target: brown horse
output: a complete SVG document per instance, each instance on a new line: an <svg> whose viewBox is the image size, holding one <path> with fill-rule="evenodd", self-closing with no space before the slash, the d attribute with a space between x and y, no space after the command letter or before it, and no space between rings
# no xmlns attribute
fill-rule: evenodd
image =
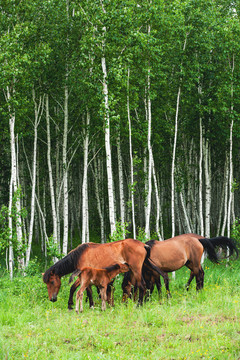
<svg viewBox="0 0 240 360"><path fill-rule="evenodd" d="M47 284L49 300L56 301L61 284L61 277L67 274L74 272L76 269L81 270L85 267L88 266L95 268L104 268L117 263L125 263L129 264L129 267L134 275L134 285L136 284L139 289L139 303L142 304L143 297L145 290L145 283L141 275L143 263L147 264L164 277L165 277L165 274L153 264L149 258L149 248L139 241L132 239L126 239L110 243L102 244L88 243L80 245L66 256L48 269L43 276L43 281Z"/></svg>
<svg viewBox="0 0 240 360"><path fill-rule="evenodd" d="M70 279L76 275L78 275L80 280L80 290L78 290L76 297L76 312L79 313L79 299L80 301L80 312L84 311L83 310L82 299L83 301L83 293L85 289L93 285L97 286L100 291L101 298L102 302L102 310L106 310L106 305L107 295L106 293L108 284L110 283L112 279L116 277L120 273L129 271L129 267L127 263L121 264L115 264L111 266L104 269L97 269L89 267L86 267L81 270L76 270L73 274Z"/></svg>
<svg viewBox="0 0 240 360"><path fill-rule="evenodd" d="M188 289L190 284L194 277L196 278L196 289L199 290L203 288L204 282L204 272L201 263L201 258L204 251L207 252L209 260L215 263L219 263L219 259L215 250L218 247L229 250L230 254L229 257L235 251L238 258L238 251L232 239L222 236L208 239L196 234L189 233L177 236L164 241L149 240L146 244L151 247L151 252L150 254L152 262L165 273L172 272L177 270L184 266L188 267L191 271L190 277L186 285L188 291ZM123 288L123 298L129 291L129 284ZM130 279L129 283L134 282L134 279ZM168 284L166 280L164 285ZM169 291L168 287L167 291Z"/></svg>

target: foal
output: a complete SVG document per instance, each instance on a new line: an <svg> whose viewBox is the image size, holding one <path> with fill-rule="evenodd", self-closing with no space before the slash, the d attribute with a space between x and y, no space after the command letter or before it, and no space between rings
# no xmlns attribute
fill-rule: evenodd
<svg viewBox="0 0 240 360"><path fill-rule="evenodd" d="M127 263L122 264L115 264L111 266L107 267L103 269L97 269L90 267L86 267L81 270L76 270L70 278L69 283L77 274L79 277L81 286L77 293L76 298L76 312L79 313L79 299L80 301L80 312L84 311L83 310L82 299L83 301L83 293L86 288L92 285L94 285L99 288L102 301L102 310L106 310L106 303L107 297L106 293L107 287L111 280L116 277L119 273L121 273L129 271L129 267Z"/></svg>

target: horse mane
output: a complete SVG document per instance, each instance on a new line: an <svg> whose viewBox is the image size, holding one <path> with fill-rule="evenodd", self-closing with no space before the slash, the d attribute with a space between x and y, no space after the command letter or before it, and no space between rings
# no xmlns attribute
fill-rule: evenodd
<svg viewBox="0 0 240 360"><path fill-rule="evenodd" d="M151 248L159 241L156 240L150 240L146 242L145 245L147 245Z"/></svg>
<svg viewBox="0 0 240 360"><path fill-rule="evenodd" d="M116 270L120 268L120 266L118 263L113 265L103 268L108 272L110 272Z"/></svg>
<svg viewBox="0 0 240 360"><path fill-rule="evenodd" d="M48 269L46 271L43 276L43 280L46 284L48 282L50 277L51 273L58 275L60 277L67 274L72 273L75 269L77 265L78 260L89 245L90 244L86 243L78 246L78 247L71 251L64 257L53 265Z"/></svg>

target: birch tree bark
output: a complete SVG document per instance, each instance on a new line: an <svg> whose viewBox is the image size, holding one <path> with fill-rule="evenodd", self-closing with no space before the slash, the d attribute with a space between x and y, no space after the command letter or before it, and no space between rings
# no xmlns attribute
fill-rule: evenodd
<svg viewBox="0 0 240 360"><path fill-rule="evenodd" d="M232 157L233 147L233 127L234 123L233 116L233 108L234 110L233 101L233 80L235 61L234 55L233 53L232 64L228 63L231 70L232 75L231 88L231 105L230 114L232 118L231 121L230 127L229 144L229 197L228 206L227 227L227 236L230 237L231 225L232 201L233 203L233 191L232 187L233 181L233 161Z"/></svg>
<svg viewBox="0 0 240 360"><path fill-rule="evenodd" d="M123 171L122 157L121 150L121 142L120 131L119 131L117 139L117 149L118 167L119 183L119 187L120 207L120 212L121 222L123 234L123 238L125 238L125 207L124 190Z"/></svg>
<svg viewBox="0 0 240 360"><path fill-rule="evenodd" d="M205 181L205 236L209 238L210 236L210 228L211 212L210 214L211 208L211 162L209 144L209 140L206 138L204 142L204 150L203 154L204 158Z"/></svg>
<svg viewBox="0 0 240 360"><path fill-rule="evenodd" d="M37 149L38 131L38 127L41 120L42 115L43 111L44 99L42 96L40 96L38 105L36 98L35 90L33 87L33 93L34 113L35 117L34 122L34 140L33 151L32 172L32 185L31 206L31 211L30 222L29 231L28 242L26 252L26 264L24 265L28 266L28 265L30 258L31 249L33 236L33 232L35 213L35 207L36 185L36 165Z"/></svg>
<svg viewBox="0 0 240 360"><path fill-rule="evenodd" d="M88 108L87 110L87 114L85 127L84 134L83 148L84 152L84 168L83 173L82 194L82 243L84 243L89 242L88 217L89 219L88 210L88 179L87 175L88 171L88 154L89 140L89 136L90 114Z"/></svg>
<svg viewBox="0 0 240 360"><path fill-rule="evenodd" d="M68 126L68 95L69 97L68 91L67 78L66 81L64 95L64 123L63 144L63 165L62 163L63 169L63 244L62 251L64 255L67 255L68 243L68 189L68 175L67 154L67 148Z"/></svg>
<svg viewBox="0 0 240 360"><path fill-rule="evenodd" d="M150 69L148 69L147 88L147 111L148 131L148 141L147 139L148 153L149 156L148 161L148 176L147 197L146 215L145 224L145 231L147 238L150 238L150 222L151 206L152 186L152 167L153 161L152 161L151 140L151 124L152 120L151 109L150 88ZM149 31L150 34L150 28L148 31Z"/></svg>
<svg viewBox="0 0 240 360"><path fill-rule="evenodd" d="M16 193L19 187L18 180L17 182L18 176L17 172L18 174L17 158L15 142L15 112L12 108L11 103L12 98L11 93L9 86L7 86L7 90L5 96L6 100L8 104L9 116L10 139L11 155L11 183L13 188L12 191L12 197ZM20 255L18 255L18 265L19 269L24 269L24 259L22 251L23 238L22 229L21 207L20 198L19 194L16 201L16 209L18 218L16 222L16 227L17 241L18 247L17 249ZM12 216L12 207L11 209L10 216ZM14 93L14 88L13 91ZM11 190L10 193L11 195Z"/></svg>
<svg viewBox="0 0 240 360"><path fill-rule="evenodd" d="M202 181L203 183L202 174L203 154L203 133L202 122L202 118L200 115L199 124L199 130L200 134L199 143L199 210L200 230L200 235L204 236L204 230L203 211L203 200L202 198L203 194L203 190ZM199 96L201 95L201 89L199 84L198 93L199 91ZM199 97L199 103L201 104L201 100Z"/></svg>
<svg viewBox="0 0 240 360"><path fill-rule="evenodd" d="M13 247L12 242L13 232L12 215L11 217L13 198L13 191L12 174L11 176L9 190L9 195L8 216L8 224L10 232L9 233L10 238L9 241L9 268L10 278L12 281L13 277L14 257Z"/></svg>
<svg viewBox="0 0 240 360"><path fill-rule="evenodd" d="M134 169L133 162L132 143L132 128L130 112L129 88L130 70L128 67L128 71L127 90L127 112L128 116L129 136L129 146L130 166L130 186L131 202L132 218L133 234L133 238L136 239L136 231L135 212L134 192Z"/></svg>
<svg viewBox="0 0 240 360"><path fill-rule="evenodd" d="M109 102L108 93L107 72L105 50L106 27L104 25L103 30L102 54L101 61L103 76L103 80L102 85L103 83L104 107L104 118L105 140L106 162L107 172L108 194L109 212L110 232L112 236L116 228L114 198L113 182L112 161L111 151L110 136L110 125ZM102 0L101 0L102 10L106 14L105 8L104 8Z"/></svg>
<svg viewBox="0 0 240 360"><path fill-rule="evenodd" d="M56 204L54 186L53 175L51 159L51 138L50 125L49 104L49 97L47 93L46 97L46 101L45 105L46 109L46 115L47 135L47 159L48 167L49 183L50 191L51 205L52 211L53 231L52 236L54 244L58 245L57 226L57 219ZM58 260L55 256L54 261L55 262Z"/></svg>

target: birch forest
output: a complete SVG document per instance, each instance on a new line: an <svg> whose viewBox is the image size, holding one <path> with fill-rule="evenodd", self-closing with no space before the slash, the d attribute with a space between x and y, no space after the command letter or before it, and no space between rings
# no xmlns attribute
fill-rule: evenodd
<svg viewBox="0 0 240 360"><path fill-rule="evenodd" d="M183 233L194 232L207 237L222 235L230 237L240 215L239 188L240 166L240 36L239 1L229 0L140 0L80 0L0 0L0 145L0 238L1 268L9 271L11 278L16 270L24 270L36 259L55 261L82 242L104 242L127 237L162 240Z"/></svg>

